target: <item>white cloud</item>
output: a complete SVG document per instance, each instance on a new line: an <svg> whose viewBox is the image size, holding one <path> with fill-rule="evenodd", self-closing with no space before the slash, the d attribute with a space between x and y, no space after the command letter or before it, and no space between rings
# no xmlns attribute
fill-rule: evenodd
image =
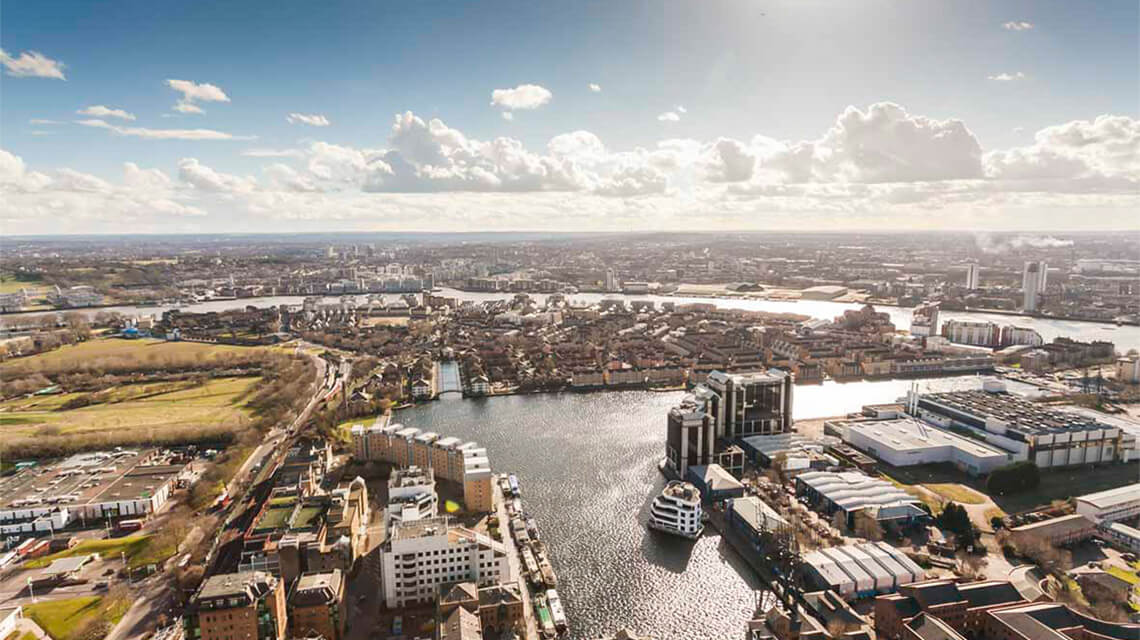
<svg viewBox="0 0 1140 640"><path fill-rule="evenodd" d="M588 88L591 92L598 93L602 91L601 85L594 83L588 84Z"/></svg>
<svg viewBox="0 0 1140 640"><path fill-rule="evenodd" d="M173 108L177 112L188 114L203 114L205 110L193 103L200 102L230 102L230 99L222 89L215 85L207 83L196 83L192 81L176 79L167 79L166 83L172 89L182 94L182 96Z"/></svg>
<svg viewBox="0 0 1140 640"><path fill-rule="evenodd" d="M93 105L77 111L76 114L93 116L99 118L113 117L132 121L136 119L135 115L122 109L109 108L103 105Z"/></svg>
<svg viewBox="0 0 1140 640"><path fill-rule="evenodd" d="M552 137L544 147L529 148L515 138L475 139L437 119L424 119L410 112L397 115L383 148L359 148L316 141L297 149L245 149L242 156L271 158L255 178L227 173L188 157L179 163L174 181L161 171L125 164L121 183L65 169L35 173L12 154L0 153L0 220L19 220L21 232L100 229L139 228L147 220L217 216L216 226L252 230L286 222L294 229L505 229L691 229L695 223L730 228L943 228L947 227L1060 229L1081 215L1106 228L1137 228L1135 212L1140 206L1140 120L1115 115L1063 123L1038 130L1031 145L984 150L963 122L912 114L891 102L844 110L812 140L780 141L760 134L750 139L666 139L649 148L609 149L595 133L577 130Z"/></svg>
<svg viewBox="0 0 1140 640"><path fill-rule="evenodd" d="M196 158L184 158L178 162L179 179L201 190L215 192L243 193L253 191L257 185L253 178L245 178L223 173L201 164Z"/></svg>
<svg viewBox="0 0 1140 640"><path fill-rule="evenodd" d="M491 105L501 107L508 110L524 110L535 109L549 103L552 98L552 93L547 89L541 86L532 84L523 84L511 89L495 89L492 93Z"/></svg>
<svg viewBox="0 0 1140 640"><path fill-rule="evenodd" d="M515 118L513 112L509 111L503 111L505 112L501 112L501 115L504 120L511 121Z"/></svg>
<svg viewBox="0 0 1140 640"><path fill-rule="evenodd" d="M171 108L175 111L185 114L204 114L205 112L203 108L187 102L180 101ZM170 114L163 114L168 116Z"/></svg>
<svg viewBox="0 0 1140 640"><path fill-rule="evenodd" d="M36 125L53 125L66 124L65 122L56 120L35 118L29 120L29 124Z"/></svg>
<svg viewBox="0 0 1140 640"><path fill-rule="evenodd" d="M683 106L682 105L678 105L675 107L675 111L680 114L685 114L687 113L687 109Z"/></svg>
<svg viewBox="0 0 1140 640"><path fill-rule="evenodd" d="M106 129L120 135L149 139L166 140L170 139L183 140L252 140L255 136L237 136L224 132L207 129L157 129L137 127L124 127L116 125L98 119L76 120L76 124L89 127Z"/></svg>
<svg viewBox="0 0 1140 640"><path fill-rule="evenodd" d="M325 116L318 114L312 114L290 113L286 118L287 122L294 124L304 124L316 127L328 127L331 123Z"/></svg>
<svg viewBox="0 0 1140 640"><path fill-rule="evenodd" d="M36 51L25 51L20 53L19 57L14 58L4 50L0 48L0 63L5 67L7 75L15 77L36 77L66 80L63 70L65 65L59 61L51 59Z"/></svg>
<svg viewBox="0 0 1140 640"><path fill-rule="evenodd" d="M988 80L1001 82L1008 82L1025 79L1027 76L1022 72L1019 71L1012 74L1003 72L999 74L986 76Z"/></svg>
<svg viewBox="0 0 1140 640"><path fill-rule="evenodd" d="M242 151L241 155L248 157L275 158L301 158L305 156L304 150L296 149L277 149L255 148Z"/></svg>
<svg viewBox="0 0 1140 640"><path fill-rule="evenodd" d="M1029 22L1023 21L1011 21L1003 23L1002 27L1007 30L1016 31L1023 31L1032 30L1035 25Z"/></svg>
<svg viewBox="0 0 1140 640"><path fill-rule="evenodd" d="M677 122L681 119L679 114L673 111L671 111L662 113L657 116L657 121L668 122Z"/></svg>

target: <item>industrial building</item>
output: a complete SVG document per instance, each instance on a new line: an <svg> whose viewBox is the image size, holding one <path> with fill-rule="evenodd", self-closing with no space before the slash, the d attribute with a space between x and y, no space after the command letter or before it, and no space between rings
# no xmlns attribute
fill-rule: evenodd
<svg viewBox="0 0 1140 640"><path fill-rule="evenodd" d="M752 462L762 467L769 467L778 456L783 456L783 472L790 476L810 470L826 470L840 466L839 459L827 452L828 448L840 444L840 439L830 436L824 436L817 438L811 438L795 433L787 433L767 436L748 436L740 439L741 446Z"/></svg>
<svg viewBox="0 0 1140 640"><path fill-rule="evenodd" d="M924 464L949 463L971 475L984 475L1012 461L1014 457L1005 450L941 429L909 416L901 415L893 418L881 420L847 420L829 421L824 428L833 433L839 433L843 440L852 446L892 466L901 467Z"/></svg>
<svg viewBox="0 0 1140 640"><path fill-rule="evenodd" d="M848 526L853 526L855 515L865 510L882 524L891 523L899 527L926 520L930 515L919 506L922 502L889 482L854 471L844 472L813 471L799 474L795 480L796 495L803 498L817 510L828 515L841 511L846 518Z"/></svg>
<svg viewBox="0 0 1140 640"><path fill-rule="evenodd" d="M1038 543L1042 543L1052 546L1061 546L1089 539L1094 535L1096 528L1092 520L1080 514L1071 514L1015 527L1010 529L1011 539L1019 545Z"/></svg>
<svg viewBox="0 0 1140 640"><path fill-rule="evenodd" d="M1140 515L1140 482L1125 486L1081 496L1075 499L1076 513L1087 517L1097 523L1114 522L1134 518Z"/></svg>
<svg viewBox="0 0 1140 640"><path fill-rule="evenodd" d="M377 419L372 427L355 424L351 430L355 459L387 462L398 467L416 466L431 470L436 478L457 483L462 487L465 505L469 511L490 512L494 510L492 487L492 473L486 450L473 442L462 443L459 439L391 423L386 414Z"/></svg>
<svg viewBox="0 0 1140 640"><path fill-rule="evenodd" d="M718 464L690 466L684 480L693 484L700 492L702 498L707 502L717 502L729 499L743 497L745 490L744 485L725 469Z"/></svg>
<svg viewBox="0 0 1140 640"><path fill-rule="evenodd" d="M771 544L778 544L781 539L793 535L793 530L789 522L771 507L757 496L745 496L730 500L726 515L727 523L747 541L752 553L763 556L771 552Z"/></svg>
<svg viewBox="0 0 1140 640"><path fill-rule="evenodd" d="M895 591L902 586L924 579L925 573L921 568L901 551L882 542L870 542L860 544L826 548L810 552L803 556L804 566L807 570L808 577L822 588L831 589L847 600L874 596Z"/></svg>
<svg viewBox="0 0 1140 640"><path fill-rule="evenodd" d="M917 417L944 429L963 430L980 440L1009 452L1012 460L1030 460L1042 468L1130 461L1135 454L1135 438L1118 427L1089 416L1044 406L1005 391L1004 383L988 380L983 390L976 390L921 394L916 399L914 412Z"/></svg>
<svg viewBox="0 0 1140 640"><path fill-rule="evenodd" d="M0 481L0 526L6 535L56 530L73 521L132 518L149 515L162 508L180 481L188 481L193 475L179 456L154 450L141 451L117 450L111 451L76 454L49 466L27 467Z"/></svg>

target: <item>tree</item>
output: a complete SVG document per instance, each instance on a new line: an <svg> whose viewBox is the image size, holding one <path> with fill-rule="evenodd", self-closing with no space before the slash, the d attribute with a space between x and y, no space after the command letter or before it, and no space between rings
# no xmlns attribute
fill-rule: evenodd
<svg viewBox="0 0 1140 640"><path fill-rule="evenodd" d="M994 470L987 479L986 487L990 494L1002 495L1024 491L1036 488L1040 483L1040 471L1036 464L1030 461L1019 461Z"/></svg>
<svg viewBox="0 0 1140 640"><path fill-rule="evenodd" d="M879 541L883 539L884 532L882 526L879 521L864 510L857 513L854 520L854 534L869 541Z"/></svg>
<svg viewBox="0 0 1140 640"><path fill-rule="evenodd" d="M958 548L964 548L975 545L979 537L979 533L972 523L965 508L953 502L949 502L935 520L938 526L955 534Z"/></svg>

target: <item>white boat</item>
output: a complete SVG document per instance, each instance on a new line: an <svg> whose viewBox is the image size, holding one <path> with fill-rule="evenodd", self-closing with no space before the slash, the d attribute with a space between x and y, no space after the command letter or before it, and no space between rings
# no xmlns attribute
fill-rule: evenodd
<svg viewBox="0 0 1140 640"><path fill-rule="evenodd" d="M660 495L653 501L648 525L651 529L690 539L697 539L703 531L701 500L700 491L691 483L676 481L670 481Z"/></svg>
<svg viewBox="0 0 1140 640"><path fill-rule="evenodd" d="M551 589L546 592L547 601L555 627L560 632L565 632L568 627L566 616L558 594L555 589Z"/></svg>

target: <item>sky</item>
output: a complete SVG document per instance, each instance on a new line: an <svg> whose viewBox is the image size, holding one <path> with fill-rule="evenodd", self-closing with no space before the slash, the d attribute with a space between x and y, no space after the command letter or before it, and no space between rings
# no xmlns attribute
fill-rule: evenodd
<svg viewBox="0 0 1140 640"><path fill-rule="evenodd" d="M1140 6L1136 1L1034 2L740 0L555 2L189 2L125 0L113 3L4 1L0 35L0 231L4 235L82 233L545 230L549 231L822 230L1107 230L1140 228Z"/></svg>

